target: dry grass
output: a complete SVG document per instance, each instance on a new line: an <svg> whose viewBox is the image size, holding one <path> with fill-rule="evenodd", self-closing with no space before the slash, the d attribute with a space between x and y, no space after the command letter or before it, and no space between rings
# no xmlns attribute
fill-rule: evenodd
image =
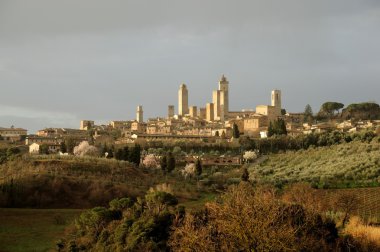
<svg viewBox="0 0 380 252"><path fill-rule="evenodd" d="M363 224L362 220L358 217L354 216L350 220L347 226L345 227L344 232L345 233L350 235L353 236L356 241L360 242L361 246L368 248L371 248L380 249L380 227L371 226Z"/></svg>

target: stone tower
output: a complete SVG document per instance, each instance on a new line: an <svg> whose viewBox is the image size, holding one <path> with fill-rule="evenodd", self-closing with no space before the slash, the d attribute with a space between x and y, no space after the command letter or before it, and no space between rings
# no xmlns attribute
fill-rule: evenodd
<svg viewBox="0 0 380 252"><path fill-rule="evenodd" d="M280 116L281 114L282 105L281 102L281 91L279 90L272 90L271 95L271 105L275 107L275 109L277 116Z"/></svg>
<svg viewBox="0 0 380 252"><path fill-rule="evenodd" d="M178 92L178 114L182 116L183 116L189 113L188 100L188 90L185 84L182 84Z"/></svg>
<svg viewBox="0 0 380 252"><path fill-rule="evenodd" d="M214 118L215 120L219 120L220 116L221 108L220 100L221 101L220 97L221 91L219 90L214 90L213 93L212 97L212 101L214 104Z"/></svg>
<svg viewBox="0 0 380 252"><path fill-rule="evenodd" d="M144 122L143 121L143 110L142 105L138 105L140 106L137 106L136 117L136 121L140 123Z"/></svg>
<svg viewBox="0 0 380 252"><path fill-rule="evenodd" d="M224 116L228 116L229 106L229 83L225 76L223 74L220 81L219 81L220 99L220 104L221 108L223 104L224 114Z"/></svg>
<svg viewBox="0 0 380 252"><path fill-rule="evenodd" d="M174 105L168 105L168 118L170 118L174 117Z"/></svg>
<svg viewBox="0 0 380 252"><path fill-rule="evenodd" d="M214 104L212 103L207 103L206 106L206 120L209 121L214 121Z"/></svg>

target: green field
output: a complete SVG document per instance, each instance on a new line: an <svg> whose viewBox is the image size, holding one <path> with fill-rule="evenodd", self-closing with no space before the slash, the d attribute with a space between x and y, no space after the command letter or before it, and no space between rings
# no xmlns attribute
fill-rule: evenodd
<svg viewBox="0 0 380 252"><path fill-rule="evenodd" d="M60 239L63 235L65 227L73 221L82 211L77 209L12 209L0 208L0 252L30 252L51 251L55 251L55 242Z"/></svg>

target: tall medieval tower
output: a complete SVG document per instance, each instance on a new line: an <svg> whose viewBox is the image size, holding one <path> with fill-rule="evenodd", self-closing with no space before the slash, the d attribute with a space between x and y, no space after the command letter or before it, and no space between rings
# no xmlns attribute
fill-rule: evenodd
<svg viewBox="0 0 380 252"><path fill-rule="evenodd" d="M272 90L271 95L271 105L275 107L275 109L277 116L281 116L281 111L282 107L281 100L281 91L279 90Z"/></svg>
<svg viewBox="0 0 380 252"><path fill-rule="evenodd" d="M229 83L225 76L223 74L220 81L219 81L220 99L220 108L223 109L223 113L221 111L220 114L224 114L223 115L223 117L228 116L229 108ZM225 118L221 118L222 120Z"/></svg>
<svg viewBox="0 0 380 252"><path fill-rule="evenodd" d="M182 116L183 116L189 113L188 98L188 90L185 84L182 84L178 92L178 114Z"/></svg>
<svg viewBox="0 0 380 252"><path fill-rule="evenodd" d="M144 122L143 121L143 110L142 105L138 105L140 106L137 106L136 117L136 121L140 123Z"/></svg>

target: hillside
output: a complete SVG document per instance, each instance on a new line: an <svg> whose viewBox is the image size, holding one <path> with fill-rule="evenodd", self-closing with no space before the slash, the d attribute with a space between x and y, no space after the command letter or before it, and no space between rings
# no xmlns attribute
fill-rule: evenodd
<svg viewBox="0 0 380 252"><path fill-rule="evenodd" d="M181 203L198 201L206 197L212 197L208 193L199 190L194 179L186 179L179 170L164 175L160 169L150 169L138 168L128 162L112 159L68 156L24 156L0 165L0 207L56 208L88 208L96 206L105 206L114 198L126 197L135 198L143 196L150 188L167 183L175 195ZM226 178L221 180L221 183L225 183Z"/></svg>
<svg viewBox="0 0 380 252"><path fill-rule="evenodd" d="M55 157L51 156L46 158L40 157L25 157L22 159L16 159L0 165L0 207L27 207L50 208L86 208L98 205L104 205L113 198L125 196L136 197L144 194L155 182L145 173L127 162L121 161L93 158Z"/></svg>
<svg viewBox="0 0 380 252"><path fill-rule="evenodd" d="M287 183L300 182L310 182L314 187L325 188L355 187L368 186L378 186L380 183L380 143L377 137L371 143L356 141L326 147L310 148L306 150L294 151L290 151L285 153L269 155L265 161L258 164L254 164L249 167L251 178L261 182L270 182L280 186Z"/></svg>

